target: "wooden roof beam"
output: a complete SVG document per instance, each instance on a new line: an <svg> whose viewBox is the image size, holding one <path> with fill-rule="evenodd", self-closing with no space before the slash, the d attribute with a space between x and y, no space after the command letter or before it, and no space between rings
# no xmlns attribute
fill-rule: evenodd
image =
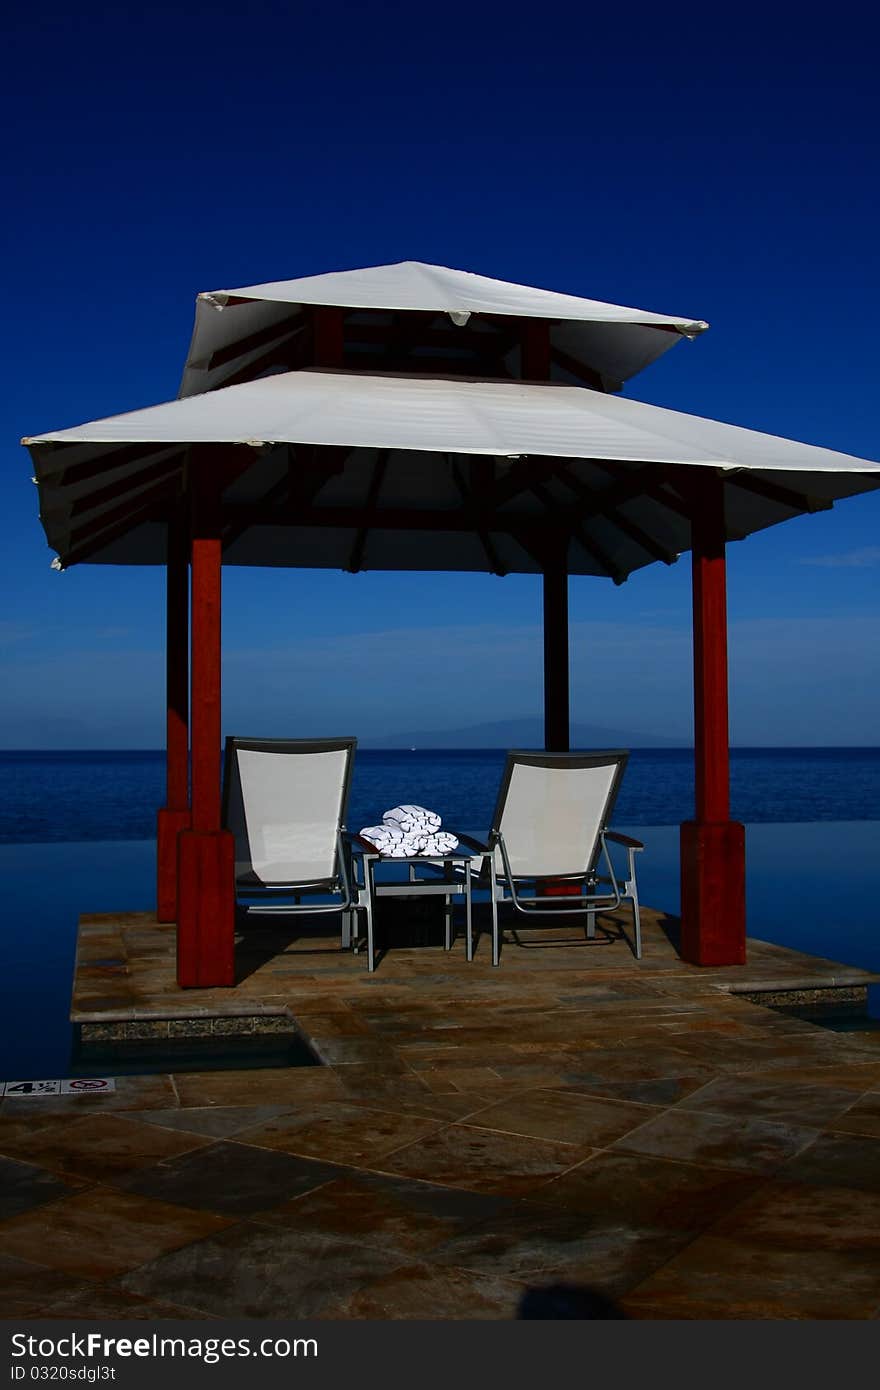
<svg viewBox="0 0 880 1390"><path fill-rule="evenodd" d="M603 507L603 513L609 521L655 559L671 566L678 558L678 553L658 541L620 512L619 506L608 504ZM556 470L556 477L582 500L597 506L601 504L601 493L598 497L563 465Z"/></svg>
<svg viewBox="0 0 880 1390"><path fill-rule="evenodd" d="M553 347L550 352L551 363L568 372L584 384L603 393L607 392L608 388L602 375L595 370L559 348ZM614 382L614 390L620 390L620 384Z"/></svg>
<svg viewBox="0 0 880 1390"><path fill-rule="evenodd" d="M361 352L347 343L343 365L350 369L418 374L422 373L440 376L509 377L510 373L500 354L496 357L482 354L467 356L388 355L380 349Z"/></svg>
<svg viewBox="0 0 880 1390"><path fill-rule="evenodd" d="M177 443L163 445L155 443L144 442L125 446L109 446L96 458L82 463L64 466L60 458L61 474L53 479L54 485L61 487L74 486L132 463L147 463L162 458L183 457L185 446ZM72 450L83 446L67 444L60 446L62 450ZM45 473L50 474L55 471L49 468Z"/></svg>
<svg viewBox="0 0 880 1390"><path fill-rule="evenodd" d="M240 518L255 526L297 526L357 530L366 523L373 528L391 530L474 532L473 511L463 507L444 509L401 507L379 508L372 516L361 506L307 506L294 510L288 508L273 510L259 505L249 506L221 504L224 517L230 521ZM486 523L492 532L515 535L523 531L545 536L559 532L558 523L550 524L537 515L525 516L512 513L486 517Z"/></svg>
<svg viewBox="0 0 880 1390"><path fill-rule="evenodd" d="M468 511L472 514L474 521L474 528L483 548L490 572L503 577L508 571L499 558L489 531L485 512L481 502L480 492L482 479L475 478L475 470L471 469L471 483L470 488L466 485L456 460L450 460L453 479Z"/></svg>
<svg viewBox="0 0 880 1390"><path fill-rule="evenodd" d="M182 460L178 457L172 457L117 480L76 499L70 505L68 514L72 517L91 511L107 502L133 494L146 485L174 474L182 472Z"/></svg>
<svg viewBox="0 0 880 1390"><path fill-rule="evenodd" d="M234 361L250 352L263 347L275 348L305 332L308 325L301 312L297 321L291 322L296 316L292 314L287 318L237 340L213 352L205 364L205 369L210 371Z"/></svg>
<svg viewBox="0 0 880 1390"><path fill-rule="evenodd" d="M254 380L256 376L272 367L280 367L287 371L297 370L313 364L310 360L309 346L311 341L310 325L304 325L269 349L256 360L241 367L229 376L224 378L221 383L223 388L245 383Z"/></svg>
<svg viewBox="0 0 880 1390"><path fill-rule="evenodd" d="M223 528L222 539L222 547L224 554L250 527L250 522L244 518L238 521L227 525ZM259 505L268 508L283 500L288 491L288 478L286 475L269 488L260 500Z"/></svg>
<svg viewBox="0 0 880 1390"><path fill-rule="evenodd" d="M275 516L275 524L287 524L290 516L295 516L297 506L311 506L328 480L343 471L346 459L352 451L347 447L333 445L320 450L317 446L289 445L288 450L288 464L286 473L254 504L227 504L225 511L229 519L223 534L223 550L227 550L254 524L250 515L254 506Z"/></svg>
<svg viewBox="0 0 880 1390"><path fill-rule="evenodd" d="M754 494L762 498L799 512L813 513L832 509L833 504L831 500L802 492L766 479L757 477L746 471L733 473L728 471L723 476L726 484Z"/></svg>
<svg viewBox="0 0 880 1390"><path fill-rule="evenodd" d="M569 509L563 504L557 501L543 484L533 483L531 489L552 515L556 517L559 530L578 542L587 553L599 563L616 585L623 584L628 573L618 565L597 541L585 533L580 518L572 515Z"/></svg>
<svg viewBox="0 0 880 1390"><path fill-rule="evenodd" d="M167 509L157 504L142 507L117 523L92 534L89 538L72 546L60 556L62 568L68 568L75 564L88 560L105 547L145 522L164 519Z"/></svg>
<svg viewBox="0 0 880 1390"><path fill-rule="evenodd" d="M628 489L628 495L625 500L633 500L640 494L660 503L691 525L692 511L690 504L682 495L669 491L666 484L675 485L676 479L670 476L671 470L669 465L643 464L635 467L609 460L589 460L592 465L618 479L620 491ZM608 488L608 501L614 501L614 490Z"/></svg>
<svg viewBox="0 0 880 1390"><path fill-rule="evenodd" d="M177 493L179 489L179 480L173 477L164 480L152 487L144 490L132 498L127 499L118 506L104 511L75 527L71 528L70 541L77 545L114 523L124 523L128 518L136 516L146 507L152 507Z"/></svg>

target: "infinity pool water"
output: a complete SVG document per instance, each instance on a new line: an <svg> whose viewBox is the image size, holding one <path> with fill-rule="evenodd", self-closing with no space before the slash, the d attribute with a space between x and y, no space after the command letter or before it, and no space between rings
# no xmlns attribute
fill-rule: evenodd
<svg viewBox="0 0 880 1390"><path fill-rule="evenodd" d="M78 913L151 910L154 901L155 851L152 841L104 842L0 845L0 884L4 924L0 941L0 964L4 1001L0 1017L0 1080L66 1076L71 1068L72 1032L68 1019ZM747 830L747 894L750 936L880 972L880 821L750 825ZM634 826L628 830L647 844L639 863L640 891L644 903L676 914L679 906L678 829L674 826ZM880 988L869 992L869 1012L880 1015Z"/></svg>

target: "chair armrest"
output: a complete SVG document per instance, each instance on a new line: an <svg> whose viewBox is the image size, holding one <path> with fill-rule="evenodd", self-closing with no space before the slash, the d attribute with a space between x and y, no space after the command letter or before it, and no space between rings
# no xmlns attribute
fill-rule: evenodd
<svg viewBox="0 0 880 1390"><path fill-rule="evenodd" d="M365 852L375 855L381 855L381 851L374 844L358 833L347 832L346 837L349 843L354 847L360 849Z"/></svg>
<svg viewBox="0 0 880 1390"><path fill-rule="evenodd" d="M452 832L458 839L463 844L477 854L485 854L489 852L489 846L476 838L460 831L454 830Z"/></svg>
<svg viewBox="0 0 880 1390"><path fill-rule="evenodd" d="M643 842L615 831L606 829L603 833L604 838L629 849L638 851L644 849Z"/></svg>

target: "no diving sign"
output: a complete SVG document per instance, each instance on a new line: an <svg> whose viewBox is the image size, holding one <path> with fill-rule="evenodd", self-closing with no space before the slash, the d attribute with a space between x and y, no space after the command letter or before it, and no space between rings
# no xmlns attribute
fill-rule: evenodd
<svg viewBox="0 0 880 1390"><path fill-rule="evenodd" d="M83 1077L68 1079L29 1080L10 1081L0 1084L0 1094L6 1098L39 1098L58 1095L102 1094L114 1092L116 1088L115 1077Z"/></svg>

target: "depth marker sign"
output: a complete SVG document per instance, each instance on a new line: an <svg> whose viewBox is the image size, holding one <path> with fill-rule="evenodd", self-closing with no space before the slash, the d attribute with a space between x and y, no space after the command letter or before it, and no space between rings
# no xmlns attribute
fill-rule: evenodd
<svg viewBox="0 0 880 1390"><path fill-rule="evenodd" d="M58 1095L100 1094L114 1092L116 1088L115 1077L84 1077L82 1078L8 1081L4 1083L0 1082L0 1095L9 1098L37 1098Z"/></svg>

